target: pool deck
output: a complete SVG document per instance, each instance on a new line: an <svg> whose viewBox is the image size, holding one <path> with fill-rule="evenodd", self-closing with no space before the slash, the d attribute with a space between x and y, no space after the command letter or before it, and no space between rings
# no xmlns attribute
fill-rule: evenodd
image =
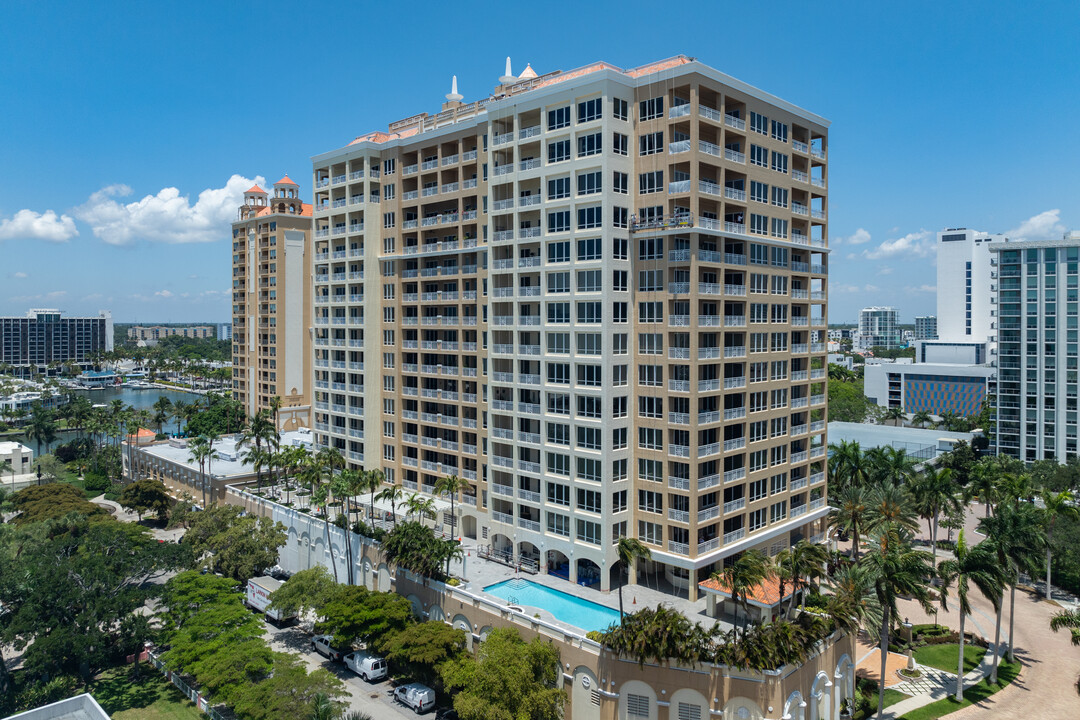
<svg viewBox="0 0 1080 720"><path fill-rule="evenodd" d="M478 557L475 547L466 542L463 548L472 555L466 557L465 568L468 590L473 593L482 594L500 604L506 604L504 600L483 592L484 587L516 577L619 611L619 590L615 587L609 592L600 591L599 586L586 586L576 585L556 576L538 573L517 572L512 568L497 562ZM704 597L692 603L685 598L641 584L626 584L623 589L624 612L628 614L646 607L654 607L663 604L678 610L692 620L708 627L715 621L706 614L706 601ZM539 611L542 620L552 621L580 632L581 628L571 625L541 608L523 607L530 616ZM726 630L733 626L721 620L720 624ZM455 574L461 575L461 567L453 567ZM653 583L655 578L649 577L646 582Z"/></svg>

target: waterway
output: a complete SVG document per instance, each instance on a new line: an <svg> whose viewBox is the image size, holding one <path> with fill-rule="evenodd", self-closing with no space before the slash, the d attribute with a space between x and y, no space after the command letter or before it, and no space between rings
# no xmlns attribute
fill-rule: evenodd
<svg viewBox="0 0 1080 720"><path fill-rule="evenodd" d="M142 389L121 387L95 390L80 390L70 391L73 395L86 397L92 404L110 405L113 401L119 399L124 403L125 407L130 406L136 409L148 409L152 411L154 403L162 396L167 397L174 403L179 399L188 404L204 396L198 394L169 389L149 388ZM65 443L77 436L77 431L58 431L55 441L47 445L43 444L41 453L48 452L57 445ZM174 433L179 431L177 419L173 419L164 425L163 432ZM40 454L35 440L18 439L34 451L35 457Z"/></svg>

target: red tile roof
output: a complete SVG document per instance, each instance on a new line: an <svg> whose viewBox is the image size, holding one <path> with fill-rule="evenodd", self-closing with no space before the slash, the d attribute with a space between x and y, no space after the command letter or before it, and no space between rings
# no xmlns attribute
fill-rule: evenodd
<svg viewBox="0 0 1080 720"><path fill-rule="evenodd" d="M266 194L266 191L264 190L256 184L252 186L249 190L245 191L245 194L254 193Z"/></svg>
<svg viewBox="0 0 1080 720"><path fill-rule="evenodd" d="M280 185L288 185L297 186L297 183L293 182L287 175L274 184L275 186Z"/></svg>
<svg viewBox="0 0 1080 720"><path fill-rule="evenodd" d="M793 588L789 582L785 588L784 598L780 598L779 583L777 579L771 578L754 587L748 596L748 602L765 607L773 607L777 605L783 600L791 596ZM699 588L705 591L730 597L732 596L728 587L720 578L713 578L699 583Z"/></svg>

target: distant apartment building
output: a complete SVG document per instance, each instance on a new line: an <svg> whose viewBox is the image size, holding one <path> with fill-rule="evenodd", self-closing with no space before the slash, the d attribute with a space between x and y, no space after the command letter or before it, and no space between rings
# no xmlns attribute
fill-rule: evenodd
<svg viewBox="0 0 1080 720"><path fill-rule="evenodd" d="M914 340L934 340L938 339L937 320L937 316L917 316L915 319Z"/></svg>
<svg viewBox="0 0 1080 720"><path fill-rule="evenodd" d="M986 366L911 363L908 358L906 362L867 362L864 369L864 394L868 400L886 408L899 408L910 414L924 411L936 416L949 412L965 417L978 414L988 396L995 372L994 367Z"/></svg>
<svg viewBox="0 0 1080 720"><path fill-rule="evenodd" d="M128 329L127 334L128 339L139 340L158 340L173 336L196 338L215 338L217 334L217 326L210 325L208 326L191 326L185 327L163 326L134 326Z"/></svg>
<svg viewBox="0 0 1080 720"><path fill-rule="evenodd" d="M937 236L937 323L939 340L953 342L986 342L991 339L992 327L991 264L990 243L1005 240L1004 236L960 228L939 232Z"/></svg>
<svg viewBox="0 0 1080 720"><path fill-rule="evenodd" d="M309 426L312 373L311 368L311 237L312 205L300 201L299 186L286 176L274 184L272 196L257 185L247 191L236 222L232 223L232 289L233 393L249 415L270 407L272 398L280 398L279 429L290 430Z"/></svg>
<svg viewBox="0 0 1080 720"><path fill-rule="evenodd" d="M232 337L232 323L222 323L217 326L217 339L222 340L231 341Z"/></svg>
<svg viewBox="0 0 1080 720"><path fill-rule="evenodd" d="M874 347L879 347L887 349L899 349L901 345L901 334L898 324L898 312L896 308L884 306L864 307L860 312L858 331L855 337L855 348L862 350L868 350Z"/></svg>
<svg viewBox="0 0 1080 720"><path fill-rule="evenodd" d="M113 350L113 320L110 312L102 311L96 317L63 317L59 309L31 309L25 317L0 317L0 366L10 366L15 374L22 376L37 374L50 375L59 373L58 366L62 364L75 364L85 368L90 366L96 354Z"/></svg>
<svg viewBox="0 0 1080 720"><path fill-rule="evenodd" d="M996 446L998 452L1028 462L1041 459L1055 459L1061 462L1077 453L1078 341L1077 323L1080 288L1080 233L1073 232L1056 241L995 242L989 246L996 296L997 386L996 390L997 410Z"/></svg>
<svg viewBox="0 0 1080 720"><path fill-rule="evenodd" d="M696 599L699 581L742 550L755 547L774 554L800 538L823 539L826 513L826 354L828 121L684 56L628 70L601 62L570 72L506 74L491 96L466 105L454 88L438 114L419 113L314 158L314 426L317 445L339 448L352 466L382 469L388 482L433 496L437 479L452 474L466 480L458 534L500 556L578 581L611 588L619 536L639 537L653 552L647 569Z"/></svg>

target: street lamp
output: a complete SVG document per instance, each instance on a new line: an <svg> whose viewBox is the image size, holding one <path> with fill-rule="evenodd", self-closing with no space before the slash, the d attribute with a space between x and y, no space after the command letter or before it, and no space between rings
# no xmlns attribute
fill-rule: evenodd
<svg viewBox="0 0 1080 720"><path fill-rule="evenodd" d="M915 671L916 667L913 657L913 640L912 631L913 625L906 616L901 626L907 631L908 650L907 651L907 671Z"/></svg>

